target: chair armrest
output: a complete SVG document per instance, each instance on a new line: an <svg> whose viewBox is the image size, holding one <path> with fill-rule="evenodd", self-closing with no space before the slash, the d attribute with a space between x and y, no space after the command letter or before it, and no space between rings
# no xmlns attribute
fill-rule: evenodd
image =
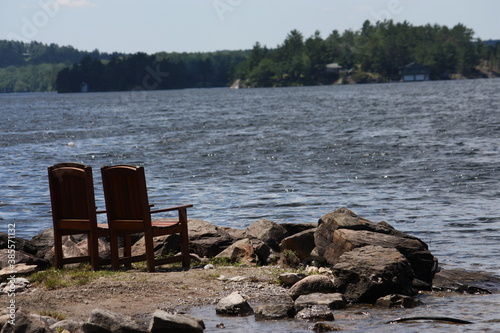
<svg viewBox="0 0 500 333"><path fill-rule="evenodd" d="M183 205L166 208L161 209L153 210L150 211L151 214L156 213L163 212L172 211L189 208L194 206L191 204L186 204L188 205Z"/></svg>

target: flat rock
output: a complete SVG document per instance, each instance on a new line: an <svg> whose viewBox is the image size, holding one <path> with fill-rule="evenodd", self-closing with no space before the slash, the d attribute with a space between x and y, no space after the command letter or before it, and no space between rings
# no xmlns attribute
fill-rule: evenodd
<svg viewBox="0 0 500 333"><path fill-rule="evenodd" d="M298 312L295 316L295 318L300 320L317 321L334 321L334 314L328 306L322 305L315 305L310 307L305 308Z"/></svg>
<svg viewBox="0 0 500 333"><path fill-rule="evenodd" d="M18 263L20 264L15 264L13 268L7 267L2 268L0 271L0 280L4 280L7 277L14 274L17 275L29 274L37 271L39 266L35 265L27 265L23 263Z"/></svg>
<svg viewBox="0 0 500 333"><path fill-rule="evenodd" d="M101 309L94 309L91 313L89 321L82 325L82 331L85 333L103 333L107 332L114 333L144 333L148 331L139 326L131 317L112 312L107 310Z"/></svg>
<svg viewBox="0 0 500 333"><path fill-rule="evenodd" d="M286 318L293 318L295 314L294 304L270 304L268 305L261 305L256 307L255 312L255 318L261 320L274 320Z"/></svg>
<svg viewBox="0 0 500 333"><path fill-rule="evenodd" d="M500 293L500 277L491 273L475 271L469 271L461 269L443 269L435 275L433 282L433 287L435 290L446 291L452 291L462 293L477 294L488 293L492 293L496 294Z"/></svg>
<svg viewBox="0 0 500 333"><path fill-rule="evenodd" d="M194 317L186 314L175 313L169 312L162 310L156 310L153 315L153 318L149 327L149 332L154 333L170 332L183 333L203 333L205 326L203 320Z"/></svg>
<svg viewBox="0 0 500 333"><path fill-rule="evenodd" d="M302 295L298 297L295 301L294 305L296 310L299 311L306 307L310 307L314 305L323 305L327 306L331 309L342 309L346 308L347 302L345 298L342 294L338 293L311 293L313 294Z"/></svg>

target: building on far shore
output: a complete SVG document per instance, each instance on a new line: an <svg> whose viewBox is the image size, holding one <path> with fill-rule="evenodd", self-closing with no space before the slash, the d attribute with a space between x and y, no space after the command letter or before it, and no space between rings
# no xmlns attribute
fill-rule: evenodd
<svg viewBox="0 0 500 333"><path fill-rule="evenodd" d="M87 83L83 82L80 85L80 92L89 92L89 85Z"/></svg>
<svg viewBox="0 0 500 333"><path fill-rule="evenodd" d="M430 71L429 67L419 64L415 63L411 63L400 68L400 72L401 76L401 81L405 82L420 81L426 81L430 80Z"/></svg>
<svg viewBox="0 0 500 333"><path fill-rule="evenodd" d="M342 66L341 66L337 63L330 63L325 66L326 68L326 72L329 73L334 73L339 74L343 70Z"/></svg>

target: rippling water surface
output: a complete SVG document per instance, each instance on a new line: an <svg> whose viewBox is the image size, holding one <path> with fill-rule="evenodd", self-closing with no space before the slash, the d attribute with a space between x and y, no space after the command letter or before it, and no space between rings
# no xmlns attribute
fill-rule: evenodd
<svg viewBox="0 0 500 333"><path fill-rule="evenodd" d="M385 220L397 228L422 238L444 266L489 271L500 275L500 153L500 79L481 80L240 90L206 89L170 91L72 94L0 94L0 173L0 217L3 223L16 223L18 236L29 238L51 224L46 168L55 163L73 161L91 165L94 169L98 206L104 207L98 169L103 165L127 163L145 165L150 197L157 206L190 203L196 205L189 215L220 225L242 228L263 217L278 222L315 222L324 214L344 205L374 222Z"/></svg>

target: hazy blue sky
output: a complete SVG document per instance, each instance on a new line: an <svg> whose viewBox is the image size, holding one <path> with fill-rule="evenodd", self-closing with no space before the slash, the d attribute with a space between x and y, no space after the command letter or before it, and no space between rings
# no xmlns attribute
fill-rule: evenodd
<svg viewBox="0 0 500 333"><path fill-rule="evenodd" d="M375 21L386 19L392 19L397 22L407 21L414 25L433 24L453 26L459 22L474 30L477 37L484 39L500 39L500 0L265 0L26 0L0 0L0 39L10 39L70 45L83 50L117 51L131 53L140 51L151 53L161 51L184 52L249 49L258 41L269 47L275 47L283 41L292 29L298 29L308 38L318 29L324 39L335 29L342 33L345 29L359 30L365 20Z"/></svg>

